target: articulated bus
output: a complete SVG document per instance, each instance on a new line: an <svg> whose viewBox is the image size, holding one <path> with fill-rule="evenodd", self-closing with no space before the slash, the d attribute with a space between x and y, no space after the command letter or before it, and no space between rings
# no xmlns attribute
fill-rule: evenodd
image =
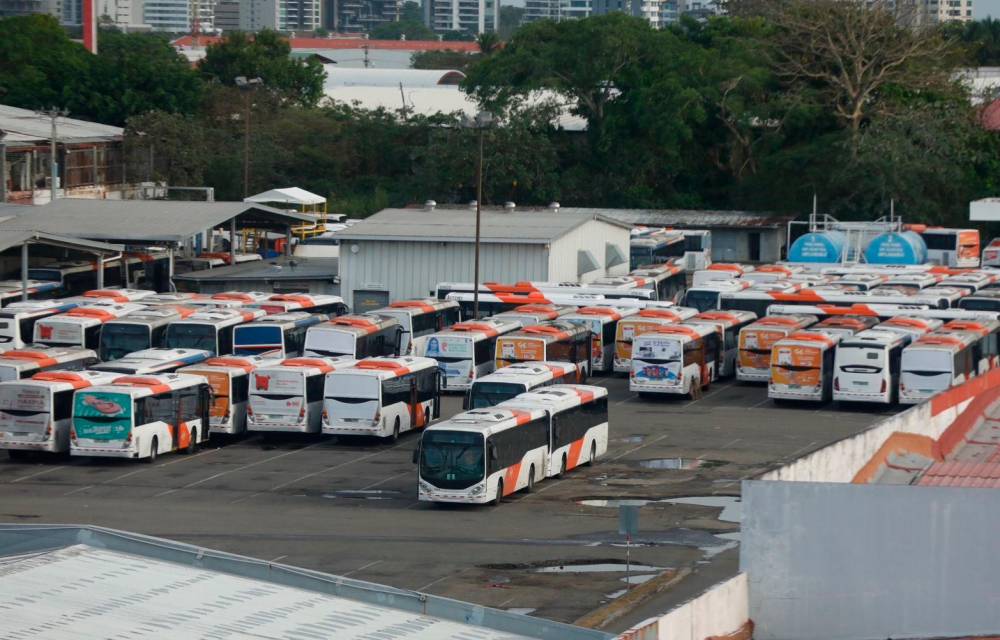
<svg viewBox="0 0 1000 640"><path fill-rule="evenodd" d="M77 391L73 399L72 427L70 433L70 455L155 460L159 454L177 451L192 453L209 438L209 414L211 391L204 377L175 373L155 376L119 376L110 384L97 385Z"/></svg>
<svg viewBox="0 0 1000 640"><path fill-rule="evenodd" d="M401 355L412 355L415 351L414 343L424 337L460 321L460 312L458 302L430 298L425 299L394 301L388 306L372 312L378 315L395 318L403 329L399 351Z"/></svg>
<svg viewBox="0 0 1000 640"><path fill-rule="evenodd" d="M863 331L873 328L879 321L877 317L871 316L857 316L843 315L841 316L831 316L821 320L818 324L814 325L811 330L821 331L832 336L839 336L840 339L845 339Z"/></svg>
<svg viewBox="0 0 1000 640"><path fill-rule="evenodd" d="M608 444L608 392L604 387L574 384L560 384L522 394L498 405L498 409L532 410L536 408L543 408L549 415L549 452L543 468L534 472L529 469L529 479L539 472L542 478L561 477L568 471L583 465L592 465L598 458L606 453Z"/></svg>
<svg viewBox="0 0 1000 640"><path fill-rule="evenodd" d="M97 385L110 384L119 375L88 371L51 370L36 374L31 378L0 383L0 449L6 449L11 458L19 458L27 451L41 451L53 453L64 453L70 450L69 434L74 393L78 390Z"/></svg>
<svg viewBox="0 0 1000 640"><path fill-rule="evenodd" d="M204 350L160 348L150 348L131 353L114 361L100 363L92 366L93 370L133 375L151 375L172 373L183 367L200 363L211 357L214 353Z"/></svg>
<svg viewBox="0 0 1000 640"><path fill-rule="evenodd" d="M806 273L806 268L800 265L780 264L765 264L757 266L752 272L746 273L742 276L744 280L755 282L772 282L780 280L784 280L796 275L802 275Z"/></svg>
<svg viewBox="0 0 1000 640"><path fill-rule="evenodd" d="M234 329L238 326L263 318L265 314L264 310L244 308L202 308L184 318L171 321L166 328L163 341L163 346L176 349L182 348L207 350L216 355L228 355L232 353Z"/></svg>
<svg viewBox="0 0 1000 640"><path fill-rule="evenodd" d="M575 363L578 368L578 377L576 382L582 382L589 376L592 358L592 342L589 328L568 322L555 321L546 323L528 326L500 337L496 343L496 368L508 366L517 362L554 360Z"/></svg>
<svg viewBox="0 0 1000 640"><path fill-rule="evenodd" d="M518 322L523 326L527 326L558 319L577 310L577 307L565 305L537 304L529 304L519 306L513 310L495 314L492 318L502 321L511 322Z"/></svg>
<svg viewBox="0 0 1000 640"><path fill-rule="evenodd" d="M985 271L971 271L965 273L950 275L941 280L939 284L941 286L956 287L965 289L971 294L996 284L1000 279L1000 273Z"/></svg>
<svg viewBox="0 0 1000 640"><path fill-rule="evenodd" d="M384 356L391 357L400 355L403 329L397 318L370 313L358 315L344 315L310 327L306 334L304 352L305 356L330 357L349 356L357 359Z"/></svg>
<svg viewBox="0 0 1000 640"><path fill-rule="evenodd" d="M988 311L975 311L960 309L946 309L928 308L924 305L885 305L875 304L871 305L859 304L843 307L832 305L787 305L779 304L768 307L768 314L773 316L802 314L820 317L849 316L861 316L888 319L903 316L925 319L954 320L992 320L1000 318L1000 313Z"/></svg>
<svg viewBox="0 0 1000 640"><path fill-rule="evenodd" d="M917 404L944 390L960 385L977 375L977 364L973 356L973 349L981 337L978 333L962 332L944 333L934 332L923 336L904 348L902 354L899 392L898 396L900 404Z"/></svg>
<svg viewBox="0 0 1000 640"><path fill-rule="evenodd" d="M212 388L212 405L210 409L210 433L217 434L235 435L245 432L247 427L247 407L249 399L250 375L258 368L280 364L281 359L264 356L228 356L210 358L199 364L178 369L178 373L203 376Z"/></svg>
<svg viewBox="0 0 1000 640"><path fill-rule="evenodd" d="M781 316L766 316L744 327L739 333L739 356L737 360L736 375L738 380L752 382L767 382L770 377L770 369L771 353L774 343L790 334L806 328L816 323L818 319L814 316L804 315L785 315Z"/></svg>
<svg viewBox="0 0 1000 640"><path fill-rule="evenodd" d="M635 314L618 321L615 336L615 350L613 360L613 372L618 373L629 373L631 369L631 359L633 340L637 336L665 325L677 323L695 317L698 313L696 309L684 307L672 307L668 309L644 309Z"/></svg>
<svg viewBox="0 0 1000 640"><path fill-rule="evenodd" d="M133 303L117 304L105 304L93 303L77 307L61 314L39 320L35 323L33 343L54 346L77 346L95 350L99 348L101 331L104 324L110 321L144 309L142 305Z"/></svg>
<svg viewBox="0 0 1000 640"><path fill-rule="evenodd" d="M898 393L902 350L913 340L913 334L905 330L915 328L904 323L895 323L892 329L879 326L842 340L837 349L834 364L833 399L840 402L867 402L885 404L896 403Z"/></svg>
<svg viewBox="0 0 1000 640"><path fill-rule="evenodd" d="M577 365L567 362L546 361L548 362L521 362L501 368L474 381L463 402L463 410L483 408L497 405L518 395L538 388L557 384L572 383L577 377Z"/></svg>
<svg viewBox="0 0 1000 640"><path fill-rule="evenodd" d="M121 358L133 352L164 346L167 327L171 322L191 316L195 312L194 308L179 306L160 306L131 313L104 324L100 337L98 353L101 360L107 362Z"/></svg>
<svg viewBox="0 0 1000 640"><path fill-rule="evenodd" d="M0 354L0 381L7 381L28 378L40 372L57 369L76 370L89 368L99 361L96 352L90 349L75 347L40 347L36 345L28 345L27 348L12 350Z"/></svg>
<svg viewBox="0 0 1000 640"><path fill-rule="evenodd" d="M324 314L332 317L345 314L348 310L346 305L339 296L318 294L275 294L268 297L266 301L251 303L250 308L259 308L270 314L282 314L297 311L306 311L317 314Z"/></svg>
<svg viewBox="0 0 1000 640"><path fill-rule="evenodd" d="M869 292L847 291L802 290L793 292L759 291L751 289L735 293L724 293L718 298L721 310L738 310L751 311L761 316L766 315L768 307L775 304L790 305L837 305L842 306L859 304L868 305L882 304L913 305L942 309L949 309L950 303L949 297L936 295L927 290L915 295L875 295Z"/></svg>
<svg viewBox="0 0 1000 640"><path fill-rule="evenodd" d="M718 376L721 341L715 327L708 324L676 324L661 327L636 337L633 346L632 367L628 389L641 395L654 394L681 394L693 399Z"/></svg>
<svg viewBox="0 0 1000 640"><path fill-rule="evenodd" d="M274 351L284 358L300 356L303 352L308 328L327 320L327 315L302 312L292 312L266 316L244 324L237 325L233 330L233 354L238 356L259 355Z"/></svg>
<svg viewBox="0 0 1000 640"><path fill-rule="evenodd" d="M249 431L320 433L324 398L324 387L326 375L334 371L352 366L357 362L351 357L329 358L300 357L283 360L279 365L258 367L251 376L247 412L247 426Z"/></svg>
<svg viewBox="0 0 1000 640"><path fill-rule="evenodd" d="M451 326L443 331L430 335L422 344L418 345L417 355L436 359L444 377L444 385L447 390L467 390L477 378L493 372L495 368L495 348L498 337L521 328L521 324L517 322L504 322L490 318L481 320L461 322Z"/></svg>
<svg viewBox="0 0 1000 640"><path fill-rule="evenodd" d="M773 400L796 400L826 402L832 397L835 371L834 362L837 347L842 335L811 329L792 333L773 344L770 357L770 377L768 387L768 397Z"/></svg>
<svg viewBox="0 0 1000 640"><path fill-rule="evenodd" d="M996 320L952 320L943 325L937 333L969 332L980 336L973 348L973 357L977 370L977 375L983 375L990 370L1000 365L1000 350L998 350L998 331L1000 331L1000 323Z"/></svg>
<svg viewBox="0 0 1000 640"><path fill-rule="evenodd" d="M892 274L879 286L906 289L909 293L914 294L918 293L922 290L937 285L943 278L943 276L929 272L921 272L919 273L900 273Z"/></svg>
<svg viewBox="0 0 1000 640"><path fill-rule="evenodd" d="M720 338L720 349L721 353L716 376L720 378L735 376L739 350L739 334L742 329L758 319L755 313L742 311L724 312L718 311L707 311L694 316L685 321L685 325L696 324L706 324L714 326Z"/></svg>
<svg viewBox="0 0 1000 640"><path fill-rule="evenodd" d="M5 350L22 348L31 342L35 324L38 320L71 310L77 306L76 302L60 300L37 300L33 301L12 303L0 309L0 352Z"/></svg>
<svg viewBox="0 0 1000 640"><path fill-rule="evenodd" d="M583 307L572 313L563 316L561 320L586 327L591 333L592 346L591 350L592 354L591 366L593 371L604 372L612 372L615 360L617 328L621 320L639 313L639 309L633 309L602 306L598 307Z"/></svg>
<svg viewBox="0 0 1000 640"><path fill-rule="evenodd" d="M440 374L436 360L424 357L378 357L359 360L353 367L329 373L326 377L322 415L322 430L323 434L373 436L396 441L401 432L427 427L433 419L440 417Z"/></svg>
<svg viewBox="0 0 1000 640"><path fill-rule="evenodd" d="M36 280L27 280L27 296L28 300L37 300L57 297L59 293L59 289L58 285L54 283ZM22 301L22 284L20 280L10 280L8 281L0 281L0 306L6 307L8 305L15 302Z"/></svg>

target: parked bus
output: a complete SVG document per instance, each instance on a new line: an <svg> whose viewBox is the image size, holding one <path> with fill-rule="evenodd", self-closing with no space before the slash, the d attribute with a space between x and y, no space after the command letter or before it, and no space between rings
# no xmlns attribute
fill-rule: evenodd
<svg viewBox="0 0 1000 640"><path fill-rule="evenodd" d="M495 350L497 338L521 328L520 323L499 321L491 318L483 320L460 322L440 332L427 336L427 340L418 346L417 355L436 359L444 377L444 385L447 390L467 390L478 377L491 373L495 368Z"/></svg>
<svg viewBox="0 0 1000 640"><path fill-rule="evenodd" d="M228 291L211 294L210 299L216 305L241 308L265 303L274 293L254 291ZM263 312L267 314L273 313L270 311Z"/></svg>
<svg viewBox="0 0 1000 640"><path fill-rule="evenodd" d="M568 471L585 464L590 465L606 453L608 444L608 391L603 387L574 384L560 384L522 394L499 405L499 409L531 410L542 408L549 416L549 437L548 456L542 469L528 472L530 480L547 477L561 477Z"/></svg>
<svg viewBox="0 0 1000 640"><path fill-rule="evenodd" d="M739 334L742 329L757 320L757 316L751 312L739 311L728 312L716 311L709 311L701 313L686 320L684 324L707 324L715 327L721 341L720 348L721 352L718 369L716 376L720 378L735 376L739 350Z"/></svg>
<svg viewBox="0 0 1000 640"><path fill-rule="evenodd" d="M113 361L96 364L91 367L93 370L133 375L152 375L172 373L181 368L205 361L213 355L211 351L190 349L175 349L158 347L140 350Z"/></svg>
<svg viewBox="0 0 1000 640"><path fill-rule="evenodd" d="M710 281L700 285L688 288L683 295L682 305L694 309L698 312L717 310L721 309L720 300L721 295L747 290L755 283L741 279L739 280L722 280Z"/></svg>
<svg viewBox="0 0 1000 640"><path fill-rule="evenodd" d="M834 360L838 344L842 334L833 334L815 329L793 332L773 344L770 356L770 375L768 387L768 397L773 400L795 400L825 402L831 399L833 390L833 381L835 373Z"/></svg>
<svg viewBox="0 0 1000 640"><path fill-rule="evenodd" d="M305 356L326 357L350 356L357 359L382 356L391 357L399 355L401 351L403 328L396 318L371 313L356 315L348 315L337 317L309 328L306 334L304 352Z"/></svg>
<svg viewBox="0 0 1000 640"><path fill-rule="evenodd" d="M919 232L927 246L927 258L929 262L950 267L967 268L975 268L980 266L980 235L977 229L926 228Z"/></svg>
<svg viewBox="0 0 1000 640"><path fill-rule="evenodd" d="M630 375L629 390L643 395L650 394L683 394L693 399L718 376L721 341L715 327L708 324L675 324L657 328L650 332L636 336L633 346L632 369Z"/></svg>
<svg viewBox="0 0 1000 640"><path fill-rule="evenodd" d="M640 230L634 230L630 242L630 269L636 269L646 265L661 264L672 258L683 258L685 253L685 239L683 234L678 231L659 229L644 229Z"/></svg>
<svg viewBox="0 0 1000 640"><path fill-rule="evenodd" d="M373 436L396 441L401 432L427 427L433 419L440 417L440 373L436 361L430 358L406 356L393 358L379 357L360 360L352 368L331 372L326 376L322 417L322 430L323 434Z"/></svg>
<svg viewBox="0 0 1000 640"><path fill-rule="evenodd" d="M137 254L118 256L104 259L104 285L111 287L137 287L144 283L150 287L159 290L168 290L168 257L164 251L154 254ZM61 295L78 295L97 286L97 261L76 261L62 261L38 265L29 269L29 278L50 282ZM125 266L124 275L121 269Z"/></svg>
<svg viewBox="0 0 1000 640"><path fill-rule="evenodd" d="M750 289L734 293L725 293L720 296L719 302L721 309L751 311L763 317L771 305L780 304L785 306L794 305L817 305L848 306L857 304L870 305L878 304L920 306L942 309L949 309L950 301L947 296L935 294L928 290L916 295L903 295L897 294L877 295L872 292L807 289L793 292L761 291Z"/></svg>
<svg viewBox="0 0 1000 640"><path fill-rule="evenodd" d="M501 321L518 322L523 326L528 326L558 319L577 310L577 307L565 305L537 304L528 304L519 306L513 310L495 314L493 318Z"/></svg>
<svg viewBox="0 0 1000 640"><path fill-rule="evenodd" d="M577 377L578 368L575 364L567 362L545 361L547 362L521 362L501 368L474 381L463 402L463 410L495 406L520 394L542 387L558 384L572 383Z"/></svg>
<svg viewBox="0 0 1000 640"><path fill-rule="evenodd" d="M639 313L639 309L634 309L600 306L598 307L584 307L572 313L563 316L561 320L583 326L591 332L592 348L591 371L608 372L613 371L616 352L616 340L618 325L621 320Z"/></svg>
<svg viewBox="0 0 1000 640"><path fill-rule="evenodd" d="M687 287L687 273L681 262L666 262L666 263L647 266L632 270L628 276L637 280L636 287L640 289L650 289L656 293L656 299L662 301L678 301Z"/></svg>
<svg viewBox="0 0 1000 640"><path fill-rule="evenodd" d="M284 358L300 356L303 352L308 328L328 320L326 315L301 312L291 312L267 316L233 327L233 354L238 356L259 355L274 351Z"/></svg>
<svg viewBox="0 0 1000 640"><path fill-rule="evenodd" d="M33 343L54 346L77 346L95 350L99 348L102 328L107 322L144 309L142 305L134 303L114 304L99 304L95 303L76 307L66 312L39 320L35 323Z"/></svg>
<svg viewBox="0 0 1000 640"><path fill-rule="evenodd" d="M486 318L528 304L544 304L578 306L590 306L612 303L604 295L582 294L577 292L555 293L534 292L530 293L479 293L479 318ZM468 320L475 318L474 307L474 294L470 292L453 292L447 294L446 300L456 301L459 305L462 318Z"/></svg>
<svg viewBox="0 0 1000 640"><path fill-rule="evenodd" d="M71 310L77 306L76 302L60 300L37 300L25 302L14 302L0 309L0 352L5 350L22 348L31 342L33 335L35 323L39 320Z"/></svg>
<svg viewBox="0 0 1000 640"><path fill-rule="evenodd" d="M692 277L692 286L699 286L713 282L722 281L739 280L745 274L754 270L754 266L736 263L713 263L705 268L694 271Z"/></svg>
<svg viewBox="0 0 1000 640"><path fill-rule="evenodd" d="M770 376L771 351L774 343L790 334L806 328L816 323L818 319L814 316L802 315L766 316L744 327L739 334L739 356L737 360L736 375L738 380L752 382L767 382Z"/></svg>
<svg viewBox="0 0 1000 640"><path fill-rule="evenodd" d="M59 289L57 284L49 282L34 280L28 280L26 284L27 286L27 296L28 300L39 300L53 298L59 294ZM0 306L5 307L12 303L22 301L24 288L23 290L21 280L12 280L8 281L0 281Z"/></svg>
<svg viewBox="0 0 1000 640"><path fill-rule="evenodd" d="M411 355L415 352L414 343L424 337L441 330L460 321L460 312L458 302L429 298L416 300L405 300L392 302L389 306L376 310L375 314L396 319L402 328L401 340L399 350L400 354Z"/></svg>
<svg viewBox="0 0 1000 640"><path fill-rule="evenodd" d="M547 323L528 326L500 337L496 343L496 368L508 366L517 362L550 360L572 362L578 366L578 377L576 382L583 382L589 376L592 358L592 348L591 333L587 327L563 321L555 321Z"/></svg>
<svg viewBox="0 0 1000 640"><path fill-rule="evenodd" d="M106 362L118 359L137 351L164 346L167 327L171 322L188 317L195 313L195 308L179 306L160 306L131 313L105 323L101 332L98 353L101 360Z"/></svg>
<svg viewBox="0 0 1000 640"><path fill-rule="evenodd" d="M939 329L943 324L942 320L934 318L926 318L903 316L896 316L882 322L874 327L875 330L887 331L903 335L907 340L907 344L923 335Z"/></svg>
<svg viewBox="0 0 1000 640"><path fill-rule="evenodd" d="M984 271L969 271L969 272L947 276L941 280L938 286L944 286L962 288L966 290L969 294L973 294L980 290L985 289L1000 281L1000 273Z"/></svg>
<svg viewBox="0 0 1000 640"><path fill-rule="evenodd" d="M868 291L885 283L887 276L874 273L857 273L840 276L831 281L830 285L844 290L863 291Z"/></svg>
<svg viewBox="0 0 1000 640"><path fill-rule="evenodd" d="M305 311L316 314L323 314L333 317L345 314L348 310L342 298L338 296L321 294L273 294L264 301L251 303L247 306L261 309L270 314L281 314L298 311Z"/></svg>
<svg viewBox="0 0 1000 640"><path fill-rule="evenodd" d="M909 332L884 328L880 326L845 339L838 345L834 363L835 372L833 394L833 399L842 402L865 402L891 404L896 402L898 394L902 351L913 339ZM898 323L894 328L903 329Z"/></svg>
<svg viewBox="0 0 1000 640"><path fill-rule="evenodd" d="M967 332L955 332L945 334L934 332L920 338L903 349L901 364L900 384L898 397L901 404L917 404L944 390L959 385L976 376L977 367L973 355L973 348L980 338L979 334Z"/></svg>
<svg viewBox="0 0 1000 640"><path fill-rule="evenodd" d="M91 349L76 347L47 347L29 344L26 348L7 351L0 355L0 382L28 378L40 372L57 369L76 370L85 369L90 367L98 362L97 354Z"/></svg>
<svg viewBox="0 0 1000 640"><path fill-rule="evenodd" d="M504 497L522 489L533 488L535 480L541 479L550 451L549 417L545 409L503 409L491 407L471 410L430 426L422 433L419 446L414 452L414 461L418 463L418 500L423 501L476 504L491 503L497 506Z"/></svg>
<svg viewBox="0 0 1000 640"><path fill-rule="evenodd" d="M84 456L144 459L152 463L160 454L175 451L193 453L209 436L209 413L211 390L202 376L173 373L153 376L119 376L110 384L90 387L76 392L73 399L72 426L70 432L70 451L72 456Z"/></svg>
<svg viewBox="0 0 1000 640"><path fill-rule="evenodd" d="M89 290L84 292L81 297L90 300L97 300L112 303L121 304L139 302L146 298L156 295L156 292L152 290L120 288L104 288Z"/></svg>
<svg viewBox="0 0 1000 640"><path fill-rule="evenodd" d="M943 279L940 275L929 272L920 272L918 273L897 273L889 275L885 281L880 286L886 287L905 288L909 293L914 294L918 293L924 289L937 285Z"/></svg>
<svg viewBox="0 0 1000 640"><path fill-rule="evenodd" d="M212 404L210 408L210 433L217 434L235 435L245 432L247 427L247 408L249 397L250 374L258 368L280 364L281 359L265 356L217 356L208 359L201 363L179 369L177 373L183 373L202 376L207 380L212 390Z"/></svg>
<svg viewBox="0 0 1000 640"><path fill-rule="evenodd" d="M354 366L356 359L348 357L330 358L300 357L283 360L277 365L259 367L251 374L247 410L247 427L249 431L320 433L324 398L324 385L326 375L336 370Z"/></svg>
<svg viewBox="0 0 1000 640"><path fill-rule="evenodd" d="M998 349L998 332L1000 332L1000 323L996 320L952 320L943 325L937 333L967 332L976 334L980 336L973 348L973 357L979 376L1000 365L1000 349Z"/></svg>
<svg viewBox="0 0 1000 640"><path fill-rule="evenodd" d="M957 308L972 311L979 311L1000 312L1000 289L988 288L976 292L960 299L956 304Z"/></svg>
<svg viewBox="0 0 1000 640"><path fill-rule="evenodd" d="M18 458L28 451L40 451L54 453L64 453L70 450L69 434L74 393L78 390L97 385L109 384L119 375L88 371L51 370L36 374L28 379L6 381L0 384L0 448L6 449L11 458Z"/></svg>
<svg viewBox="0 0 1000 640"><path fill-rule="evenodd" d="M171 321L166 328L163 343L164 347L177 349L181 348L206 350L218 355L228 355L232 353L234 329L238 326L263 318L265 313L262 309L237 308L202 308L184 318Z"/></svg>
<svg viewBox="0 0 1000 640"><path fill-rule="evenodd" d="M663 326L680 322L695 317L698 313L695 309L684 307L674 307L667 309L644 309L633 315L618 321L615 336L615 349L613 363L613 372L618 373L629 373L631 369L631 358L633 341L636 336Z"/></svg>
<svg viewBox="0 0 1000 640"><path fill-rule="evenodd" d="M821 331L832 336L837 336L841 339L845 339L858 333L872 328L879 323L878 318L873 316L853 316L845 315L843 316L831 316L824 319L815 325L811 327L811 330Z"/></svg>

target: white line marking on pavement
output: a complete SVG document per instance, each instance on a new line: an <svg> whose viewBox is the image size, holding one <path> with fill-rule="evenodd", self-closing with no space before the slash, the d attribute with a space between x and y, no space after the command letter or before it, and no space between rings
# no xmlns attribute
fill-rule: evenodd
<svg viewBox="0 0 1000 640"><path fill-rule="evenodd" d="M86 486L80 487L72 490L64 494L63 493L63 497L69 496L84 491L88 489L93 488L94 485L88 485Z"/></svg>
<svg viewBox="0 0 1000 640"><path fill-rule="evenodd" d="M436 584L449 578L454 577L464 572L467 569L462 569L458 571L441 577L415 590L421 592L426 590L432 586Z"/></svg>
<svg viewBox="0 0 1000 640"><path fill-rule="evenodd" d="M215 452L222 450L217 448L208 450L202 451L194 455L178 456L174 459L161 464L149 465L143 468L123 474L114 478L102 482L99 484L108 484L113 483L131 476L151 470L168 466Z"/></svg>
<svg viewBox="0 0 1000 640"><path fill-rule="evenodd" d="M57 466L48 468L41 471L16 478L10 481L11 484L42 475L55 471L66 468L65 466Z"/></svg>
<svg viewBox="0 0 1000 640"><path fill-rule="evenodd" d="M378 486L395 479L404 476L413 474L412 470L406 472L400 473L390 477L385 478L381 480L361 488L360 491L364 491Z"/></svg>
<svg viewBox="0 0 1000 640"><path fill-rule="evenodd" d="M340 575L345 577L359 572L371 567L382 562L381 560L375 560L377 561L370 562L356 569L340 574Z"/></svg>
<svg viewBox="0 0 1000 640"><path fill-rule="evenodd" d="M670 434L664 434L650 441L633 448L608 460L610 462L616 461L625 456L645 447L655 443L667 437Z"/></svg>
<svg viewBox="0 0 1000 640"><path fill-rule="evenodd" d="M289 557L286 555L282 555L267 561L270 562L277 562L284 558Z"/></svg>

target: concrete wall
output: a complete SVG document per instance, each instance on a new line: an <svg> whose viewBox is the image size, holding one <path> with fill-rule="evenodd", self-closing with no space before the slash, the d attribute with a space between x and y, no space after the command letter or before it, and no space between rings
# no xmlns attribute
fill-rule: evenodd
<svg viewBox="0 0 1000 640"><path fill-rule="evenodd" d="M750 614L756 640L856 640L896 638L975 636L993 634L1000 630L1000 534L1000 490L933 487L749 481L743 484L741 568L749 577Z"/></svg>
<svg viewBox="0 0 1000 640"><path fill-rule="evenodd" d="M628 273L628 261L630 237L629 229L597 220L593 220L576 228L552 243L549 258L548 276L546 280L553 281L588 282L606 275L623 275ZM596 270L578 275L578 250L588 250L600 267ZM622 255L626 257L626 262L606 270L606 244L610 242L616 244Z"/></svg>
<svg viewBox="0 0 1000 640"><path fill-rule="evenodd" d="M742 573L714 586L695 598L656 618L648 619L619 636L621 640L705 640L710 637L729 636L747 627L749 616L748 585L746 574Z"/></svg>
<svg viewBox="0 0 1000 640"><path fill-rule="evenodd" d="M350 239L341 248L340 262L341 294L349 306L353 304L353 291L357 289L388 289L391 300L426 296L439 281L473 282L474 247L471 243L355 241ZM514 282L520 280L548 280L548 251L543 244L481 244L481 281ZM356 245L358 249L357 254L350 249ZM573 263L574 271L576 263L574 253Z"/></svg>
<svg viewBox="0 0 1000 640"><path fill-rule="evenodd" d="M760 233L760 262L774 262L781 259L781 249L784 243L785 229L750 228L746 229L712 229L713 260L719 262L746 262L751 260L750 251L750 234L755 233Z"/></svg>

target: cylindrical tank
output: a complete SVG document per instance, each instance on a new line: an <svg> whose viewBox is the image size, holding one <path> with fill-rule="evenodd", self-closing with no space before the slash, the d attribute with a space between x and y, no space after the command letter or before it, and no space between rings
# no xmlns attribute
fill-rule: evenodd
<svg viewBox="0 0 1000 640"><path fill-rule="evenodd" d="M923 264L927 261L927 249L926 244L919 234L911 231L885 233L877 236L870 241L864 251L865 262L872 264L908 264L912 265Z"/></svg>
<svg viewBox="0 0 1000 640"><path fill-rule="evenodd" d="M846 242L846 235L839 231L827 231L825 232L812 232L802 235L793 242L788 253L788 262L797 263L840 263Z"/></svg>

